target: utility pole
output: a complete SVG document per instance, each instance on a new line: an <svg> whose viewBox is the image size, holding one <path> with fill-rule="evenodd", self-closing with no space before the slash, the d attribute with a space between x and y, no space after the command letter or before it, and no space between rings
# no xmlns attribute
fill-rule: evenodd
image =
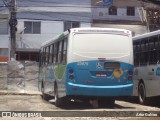
<svg viewBox="0 0 160 120"><path fill-rule="evenodd" d="M16 0L11 0L10 3L9 9L10 11L10 18L9 22L10 28L10 41L11 39L10 46L11 44L10 49L10 56L11 58L15 58L16 44L16 27L17 23L16 14Z"/></svg>

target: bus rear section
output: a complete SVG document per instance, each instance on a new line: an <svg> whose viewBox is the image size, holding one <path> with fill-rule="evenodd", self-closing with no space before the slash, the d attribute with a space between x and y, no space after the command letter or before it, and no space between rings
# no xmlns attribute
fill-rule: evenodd
<svg viewBox="0 0 160 120"><path fill-rule="evenodd" d="M81 96L104 97L130 96L132 95L133 91L133 83L132 79L133 75L133 54L131 36L128 32L128 34L121 32L116 31L118 32L97 33L93 32L93 34L90 30L90 33L77 32L73 33L70 37L71 37L69 53L69 58L68 60L69 62L67 66L66 75L67 79L66 84L66 95Z"/></svg>

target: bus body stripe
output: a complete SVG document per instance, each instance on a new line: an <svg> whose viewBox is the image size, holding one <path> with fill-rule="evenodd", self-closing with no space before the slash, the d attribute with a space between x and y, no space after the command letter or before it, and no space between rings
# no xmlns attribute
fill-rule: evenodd
<svg viewBox="0 0 160 120"><path fill-rule="evenodd" d="M80 87L91 88L119 88L132 87L134 85L132 84L122 85L112 86L114 85L110 86L98 86L86 85L76 84L72 83L68 83L68 84L76 87Z"/></svg>

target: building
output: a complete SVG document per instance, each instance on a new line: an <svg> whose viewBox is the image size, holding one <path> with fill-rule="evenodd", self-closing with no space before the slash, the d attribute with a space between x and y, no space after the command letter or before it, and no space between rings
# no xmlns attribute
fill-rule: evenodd
<svg viewBox="0 0 160 120"><path fill-rule="evenodd" d="M157 22L153 19L157 18L157 12L156 10L150 15L150 8L155 8L150 3L146 4L140 0L80 0L82 1L76 0L16 0L16 15L18 23L16 27L17 28L16 35L16 60L34 60L38 61L38 55L41 44L66 30L70 28L79 27L99 27L118 28L127 29L132 31L133 35L136 35L148 32L154 27L157 26ZM1 0L0 3L0 61L7 61L10 56L10 36L9 25L10 13L7 7L6 8ZM111 2L109 4L102 2L105 1Z"/></svg>
<svg viewBox="0 0 160 120"><path fill-rule="evenodd" d="M38 3L37 0L26 0L28 1L21 0L17 0L16 4L17 12L17 18L18 24L17 24L16 45L16 59L19 60L37 60L38 62L38 54L41 44L66 30L70 28L79 27L90 27L91 25L91 9L90 4L91 6L90 0L80 0L82 1L76 0L40 0Z"/></svg>
<svg viewBox="0 0 160 120"><path fill-rule="evenodd" d="M92 14L93 22L92 26L95 27L103 27L120 28L127 29L132 31L133 35L136 35L148 32L148 29L146 25L146 14L143 5L144 5L143 2L136 0L104 0L105 1L109 1L112 3L110 4L105 4L102 2L101 2L102 0L92 0L91 5L92 3Z"/></svg>
<svg viewBox="0 0 160 120"><path fill-rule="evenodd" d="M2 2L1 0L0 2L0 63L3 62L8 62L9 58L9 23L8 25L9 17L9 12L7 8L6 10L6 8Z"/></svg>
<svg viewBox="0 0 160 120"><path fill-rule="evenodd" d="M148 0L146 3L145 1L144 8L146 12L146 19L147 21L146 22L148 30L151 31L159 30L160 28L160 1L156 0L151 0L153 1ZM150 4L153 3L155 4ZM149 1L151 2L148 2Z"/></svg>

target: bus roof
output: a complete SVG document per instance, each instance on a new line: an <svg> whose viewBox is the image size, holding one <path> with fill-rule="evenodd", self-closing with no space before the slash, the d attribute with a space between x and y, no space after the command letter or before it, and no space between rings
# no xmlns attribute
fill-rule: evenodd
<svg viewBox="0 0 160 120"><path fill-rule="evenodd" d="M91 27L86 27L84 28L72 28L66 31L61 34L56 36L57 37L54 37L51 39L41 44L41 48L44 47L45 47L55 42L56 40L57 42L59 38L62 38L70 32L75 32L80 33L78 32L83 33L114 33L127 35L125 34L130 35L131 35L131 31L124 29L109 28L105 28Z"/></svg>
<svg viewBox="0 0 160 120"><path fill-rule="evenodd" d="M70 32L68 31L67 31L63 32L63 33L56 36L45 42L41 44L41 48L53 43L59 39L60 38L62 38Z"/></svg>
<svg viewBox="0 0 160 120"><path fill-rule="evenodd" d="M141 39L144 38L157 35L160 35L160 30L156 30L158 31L149 32L144 34L138 35L134 37L133 36L133 40Z"/></svg>
<svg viewBox="0 0 160 120"><path fill-rule="evenodd" d="M131 32L131 31L124 29L110 28L105 28L91 27L86 27L84 28L73 28L69 30L72 32L84 32L85 33L94 32L98 33L96 32L103 33L113 32L117 32L122 33L120 32L125 33L126 33L130 34Z"/></svg>

